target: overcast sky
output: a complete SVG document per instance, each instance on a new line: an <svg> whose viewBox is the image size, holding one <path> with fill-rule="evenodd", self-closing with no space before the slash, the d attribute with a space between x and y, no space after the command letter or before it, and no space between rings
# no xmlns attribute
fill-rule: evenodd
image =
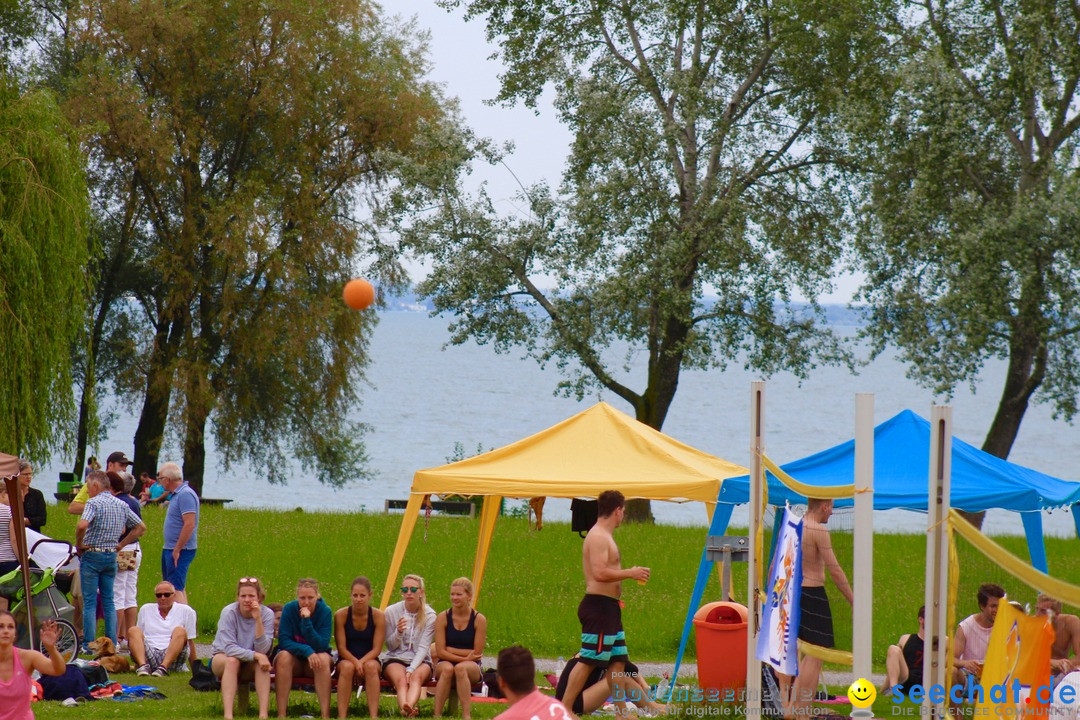
<svg viewBox="0 0 1080 720"><path fill-rule="evenodd" d="M488 59L496 49L486 41L482 20L464 22L461 9L449 13L437 6L433 0L386 0L383 5L385 12L407 18L415 17L419 28L430 32L431 79L443 85L447 96L458 98L463 116L477 134L501 143L509 141L515 145L515 151L505 159L508 168L478 168L475 177L488 183L488 191L502 211L514 212L512 197L519 189L515 175L525 186L544 180L554 187L558 186L571 138L569 132L557 121L550 93L540 99L538 113L519 105L510 108L484 104L498 93L500 65L497 61ZM837 291L820 299L824 302L845 303L849 301L857 286L856 279L848 277L839 280Z"/></svg>

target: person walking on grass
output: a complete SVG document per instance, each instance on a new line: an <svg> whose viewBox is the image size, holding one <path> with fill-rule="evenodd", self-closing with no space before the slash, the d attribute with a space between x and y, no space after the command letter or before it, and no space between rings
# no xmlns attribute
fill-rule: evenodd
<svg viewBox="0 0 1080 720"><path fill-rule="evenodd" d="M650 578L650 568L637 566L624 569L621 565L621 557L612 532L621 525L625 512L625 499L621 492L609 489L598 496L598 519L586 536L583 546L583 568L587 591L578 608L578 616L582 627L580 661L569 676L563 702L571 708L583 690L591 670L596 667L608 667L613 695L628 696L625 669L628 656L621 616L621 584L623 580L635 579L643 584Z"/></svg>
<svg viewBox="0 0 1080 720"><path fill-rule="evenodd" d="M200 500L198 495L183 478L181 469L176 463L167 462L158 469L158 479L171 494L163 529L162 579L171 583L176 590L178 603L188 604L187 583L189 569L196 555L198 526L200 513Z"/></svg>

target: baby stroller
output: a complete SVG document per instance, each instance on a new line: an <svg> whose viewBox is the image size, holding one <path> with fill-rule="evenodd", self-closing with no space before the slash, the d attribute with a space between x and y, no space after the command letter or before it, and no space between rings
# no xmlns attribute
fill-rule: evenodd
<svg viewBox="0 0 1080 720"><path fill-rule="evenodd" d="M32 603L36 627L31 636L26 631L27 610L22 569L16 569L0 577L0 595L7 598L18 629L15 646L26 649L39 648L38 630L42 622L51 619L56 621L58 635L57 646L66 664L74 659L78 651L78 637L74 625L75 609L67 597L73 577L67 572L57 575L60 568L69 564L76 553L74 547L68 542L51 539L27 529L27 540L31 542L29 554L34 563L41 566L30 569Z"/></svg>

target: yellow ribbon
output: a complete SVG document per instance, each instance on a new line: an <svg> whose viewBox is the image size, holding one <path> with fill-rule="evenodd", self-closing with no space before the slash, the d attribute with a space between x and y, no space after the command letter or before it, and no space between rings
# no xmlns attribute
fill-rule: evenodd
<svg viewBox="0 0 1080 720"><path fill-rule="evenodd" d="M853 666L853 657L852 652L823 647L808 643L800 639L798 642L798 649L800 653L820 659L825 662L848 666Z"/></svg>
<svg viewBox="0 0 1080 720"><path fill-rule="evenodd" d="M1080 605L1080 587L1050 576L1037 570L1024 561L1009 552L986 536L967 521L954 509L950 509L949 520L950 528L962 536L977 549L1001 567L1034 589L1048 594L1066 604L1075 606Z"/></svg>
<svg viewBox="0 0 1080 720"><path fill-rule="evenodd" d="M794 479L766 456L762 454L762 461L765 468L775 476L785 485L796 492L809 498L834 499L851 498L858 492L868 492L868 488L856 492L854 484L835 486L818 486L805 484Z"/></svg>

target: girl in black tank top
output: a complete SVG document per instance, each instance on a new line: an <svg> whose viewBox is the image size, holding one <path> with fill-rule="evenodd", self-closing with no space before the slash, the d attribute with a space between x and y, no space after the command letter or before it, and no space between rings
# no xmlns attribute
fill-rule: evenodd
<svg viewBox="0 0 1080 720"><path fill-rule="evenodd" d="M451 692L455 690L461 704L464 719L470 718L472 685L481 681L480 661L486 638L486 617L471 608L473 589L471 582L466 578L459 578L451 584L451 608L437 616L435 631L435 641L438 663L436 667L435 716L441 716L443 707Z"/></svg>
<svg viewBox="0 0 1080 720"><path fill-rule="evenodd" d="M385 618L381 611L370 606L372 592L370 583L366 577L358 577L352 582L351 593L352 604L336 611L334 617L335 638L340 657L337 667L338 675L338 709L347 711L355 684L364 684L370 707L378 707L380 688L379 676L381 667L377 658L385 640ZM357 629L357 619L363 619L364 629Z"/></svg>

